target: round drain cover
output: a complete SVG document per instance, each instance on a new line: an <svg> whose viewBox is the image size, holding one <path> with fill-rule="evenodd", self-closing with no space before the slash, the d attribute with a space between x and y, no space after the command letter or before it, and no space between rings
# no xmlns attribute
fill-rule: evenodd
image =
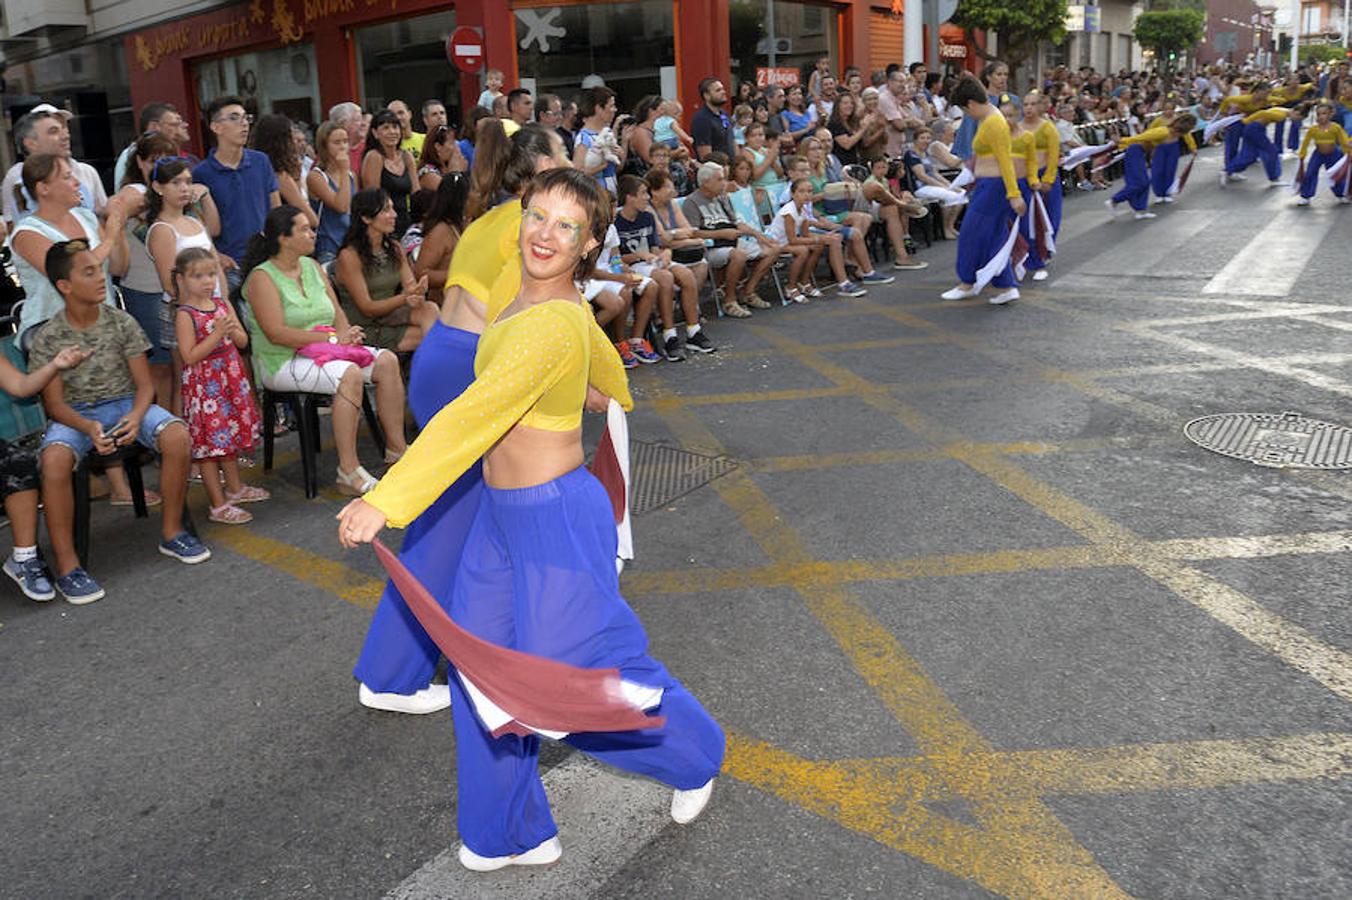
<svg viewBox="0 0 1352 900"><path fill-rule="evenodd" d="M1268 467L1328 469L1352 468L1352 428L1303 417L1291 411L1278 414L1233 413L1207 416L1193 420L1184 427L1184 433L1191 441L1208 450Z"/></svg>

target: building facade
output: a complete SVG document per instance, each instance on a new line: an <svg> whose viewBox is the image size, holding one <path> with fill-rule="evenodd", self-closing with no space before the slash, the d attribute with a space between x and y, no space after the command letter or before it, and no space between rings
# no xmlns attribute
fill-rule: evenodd
<svg viewBox="0 0 1352 900"><path fill-rule="evenodd" d="M619 93L623 109L648 92L678 97L691 115L699 102L698 83L705 76L785 81L804 77L818 57L829 56L836 71L849 63L868 70L904 60L901 51L905 16L917 0L404 0L99 0L0 0L5 14L0 50L6 68L4 104L11 119L41 100L66 105L76 113L75 153L97 165L131 140L135 111L150 101L172 101L192 122L209 98L226 93L240 94L257 113L279 112L314 126L334 103L351 99L370 107L398 97L415 106L432 96L446 102L456 123L479 96L486 68L503 69L509 82L542 91L575 92L587 75L599 75ZM459 25L475 29L482 37L483 67L464 74L448 62L446 38ZM961 30L944 26L939 54L950 68L977 68L978 58Z"/></svg>
<svg viewBox="0 0 1352 900"><path fill-rule="evenodd" d="M1250 0L1208 0L1206 28L1203 40L1196 50L1195 61L1208 64L1219 63L1266 66L1275 62L1275 50L1273 6L1261 5Z"/></svg>

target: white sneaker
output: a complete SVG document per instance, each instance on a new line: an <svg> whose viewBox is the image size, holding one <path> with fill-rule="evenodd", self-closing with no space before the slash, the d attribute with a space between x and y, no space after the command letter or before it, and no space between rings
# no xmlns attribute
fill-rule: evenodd
<svg viewBox="0 0 1352 900"><path fill-rule="evenodd" d="M374 692L364 684L359 684L359 701L363 706L373 709L392 712L418 715L433 713L448 708L451 704L449 685L435 683L411 695L386 692Z"/></svg>
<svg viewBox="0 0 1352 900"><path fill-rule="evenodd" d="M1232 177L1229 173L1222 171L1219 176L1220 186L1223 188L1227 186ZM1238 176L1232 176L1239 180L1243 180Z"/></svg>
<svg viewBox="0 0 1352 900"><path fill-rule="evenodd" d="M1157 214L1147 211L1142 211L1134 213L1134 219L1139 220L1156 218Z"/></svg>
<svg viewBox="0 0 1352 900"><path fill-rule="evenodd" d="M1174 196L1171 195L1161 198L1161 202L1167 204L1171 204L1175 202Z"/></svg>
<svg viewBox="0 0 1352 900"><path fill-rule="evenodd" d="M941 299L948 300L960 300L975 297L979 292L975 287L968 289L964 289L960 287L955 287L946 291L941 294Z"/></svg>
<svg viewBox="0 0 1352 900"><path fill-rule="evenodd" d="M534 866L549 865L558 861L562 852L561 844L557 836L546 840L530 850L520 854L496 857L485 857L474 852L462 843L458 852L459 862L467 869L478 872L490 872L510 866Z"/></svg>
<svg viewBox="0 0 1352 900"><path fill-rule="evenodd" d="M1344 195L1345 196L1340 197L1338 202L1341 204L1347 204L1352 203L1352 197Z"/></svg>
<svg viewBox="0 0 1352 900"><path fill-rule="evenodd" d="M1280 180L1271 180L1267 182L1267 188L1284 187L1291 187L1291 182L1284 181L1279 179Z"/></svg>
<svg viewBox="0 0 1352 900"><path fill-rule="evenodd" d="M1034 271L1032 278L1033 281L1043 281L1048 279L1050 273L1045 269L1039 269Z"/></svg>
<svg viewBox="0 0 1352 900"><path fill-rule="evenodd" d="M1310 202L1309 198L1301 197L1297 200L1296 206L1309 206Z"/></svg>
<svg viewBox="0 0 1352 900"><path fill-rule="evenodd" d="M1237 181L1243 181L1247 180L1247 176L1241 172L1234 173L1229 173L1229 179Z"/></svg>
<svg viewBox="0 0 1352 900"><path fill-rule="evenodd" d="M1118 204L1110 199L1104 201L1106 207L1111 215L1115 216L1118 215Z"/></svg>
<svg viewBox="0 0 1352 900"><path fill-rule="evenodd" d="M1001 293L993 296L987 301L992 305L1004 305L1020 298L1020 294L1018 288L1011 288Z"/></svg>
<svg viewBox="0 0 1352 900"><path fill-rule="evenodd" d="M670 812L673 820L679 824L688 824L700 815L707 805L711 796L715 779L711 778L706 784L699 788L690 790L674 790Z"/></svg>

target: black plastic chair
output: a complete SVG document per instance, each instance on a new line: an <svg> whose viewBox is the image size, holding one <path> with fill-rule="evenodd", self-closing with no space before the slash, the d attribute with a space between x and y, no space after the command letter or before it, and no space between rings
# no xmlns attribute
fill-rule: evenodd
<svg viewBox="0 0 1352 900"><path fill-rule="evenodd" d="M120 462L127 476L136 518L148 518L149 512L146 501L142 466L154 461L154 453L136 442L106 455L101 455L94 451L87 453L77 467L73 477L74 509L73 536L76 552L83 565L89 565L91 510L91 477L96 472L104 472L112 463ZM182 516L183 529L192 534L197 535L185 494Z"/></svg>
<svg viewBox="0 0 1352 900"><path fill-rule="evenodd" d="M278 403L285 403L290 411L299 437L305 497L312 499L318 495L317 476L315 460L321 449L319 418L318 411L321 401L332 400L328 395L305 392L282 392L263 388L262 393L264 471L271 471L274 457L274 443L277 420L276 409ZM386 446L385 438L368 393L363 389L362 407L366 424L379 453L383 456Z"/></svg>

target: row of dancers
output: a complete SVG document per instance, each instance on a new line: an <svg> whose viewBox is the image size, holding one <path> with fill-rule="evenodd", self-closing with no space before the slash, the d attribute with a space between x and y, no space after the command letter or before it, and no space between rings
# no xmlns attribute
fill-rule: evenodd
<svg viewBox="0 0 1352 900"><path fill-rule="evenodd" d="M1152 192L1156 203L1171 204L1185 185L1197 152L1197 117L1166 97L1160 113L1141 133L1063 155L1056 126L1047 118L1048 98L1036 92L1025 97L1021 108L1011 100L996 108L976 79L965 78L953 91L952 102L978 123L972 145L970 195L958 240L956 267L959 284L941 295L946 301L976 298L988 285L999 290L987 300L992 305L1005 305L1019 298L1019 283L1029 271L1034 281L1045 280L1062 219L1061 170L1115 149L1123 165L1123 187L1104 203L1115 216L1125 204L1137 221L1156 218L1149 208ZM1352 200L1352 141L1333 117L1334 108L1326 99L1312 104L1303 100L1311 85L1287 84L1278 89L1259 84L1251 93L1225 98L1221 116L1207 125L1203 143L1220 138L1225 144L1221 185L1245 178L1244 170L1260 162L1273 185L1281 182L1281 144L1285 137L1301 162L1293 185L1300 206L1308 206L1324 180L1341 204ZM1316 121L1299 136L1312 106ZM1276 141L1268 137L1268 126L1275 126Z"/></svg>

